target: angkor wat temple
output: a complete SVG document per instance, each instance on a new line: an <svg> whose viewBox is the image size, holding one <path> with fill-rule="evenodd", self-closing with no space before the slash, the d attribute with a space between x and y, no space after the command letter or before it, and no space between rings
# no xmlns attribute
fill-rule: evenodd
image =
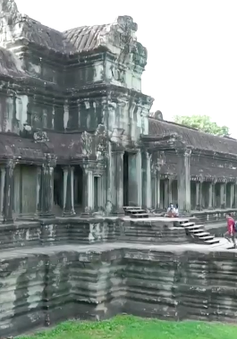
<svg viewBox="0 0 237 339"><path fill-rule="evenodd" d="M163 120L161 112L149 113L154 99L142 93L141 78L147 62L147 50L136 38L137 25L130 16L120 16L111 24L76 28L63 32L56 31L18 12L15 1L0 0L0 156L1 168L0 201L2 221L0 233L1 249L25 247L32 248L42 245L84 243L99 243L118 239L118 234L125 234L123 219L124 206L141 207L145 212L165 210L170 202L178 203L180 212L184 215L202 216L207 221L221 221L226 211L237 211L237 140L215 136ZM7 295L15 306L7 306L15 320L0 314L0 329L15 329L25 325L22 308L23 303L16 295ZM19 251L13 261L8 261L8 270L0 278L7 279L7 272L15 272L9 281L9 287L15 281L16 287L26 281L28 297L29 279L22 267L32 259L16 264ZM55 303L47 312L47 298L44 286L43 299L32 306L37 314L36 326L44 323L49 316L57 320L64 317L54 312ZM72 288L75 297L78 283L67 285L64 278L68 278L67 269L62 277L64 289ZM39 255L30 266L36 269L45 259ZM185 233L177 231L174 241L178 239L177 234L185 239ZM9 260L9 252L4 252L5 260ZM56 267L55 262L48 260L49 265ZM68 314L75 315L71 308ZM95 299L89 292L90 300Z"/></svg>

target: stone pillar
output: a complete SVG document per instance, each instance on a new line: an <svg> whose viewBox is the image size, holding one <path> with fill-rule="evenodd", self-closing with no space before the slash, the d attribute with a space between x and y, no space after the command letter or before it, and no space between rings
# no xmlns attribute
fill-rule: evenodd
<svg viewBox="0 0 237 339"><path fill-rule="evenodd" d="M216 193L215 186L216 182L213 182L212 185L212 206L214 210L216 207Z"/></svg>
<svg viewBox="0 0 237 339"><path fill-rule="evenodd" d="M38 216L40 213L40 204L41 198L40 200L41 189L40 191L41 187L41 169L42 171L41 167L37 167L37 178L36 182L37 180L36 189L36 209Z"/></svg>
<svg viewBox="0 0 237 339"><path fill-rule="evenodd" d="M3 221L3 211L4 195L4 189L5 183L6 169L5 167L1 167L0 169L1 173L1 177L0 190L1 190L0 195L1 199L0 200L0 217Z"/></svg>
<svg viewBox="0 0 237 339"><path fill-rule="evenodd" d="M13 208L14 188L14 172L15 164L13 160L9 160L6 165L5 170L1 173L4 173L4 177L3 202L2 206L3 208L2 212L3 216L3 222L6 223L12 223L13 221ZM3 179L1 181L3 184Z"/></svg>
<svg viewBox="0 0 237 339"><path fill-rule="evenodd" d="M235 182L234 185L234 208L237 208L237 182Z"/></svg>
<svg viewBox="0 0 237 339"><path fill-rule="evenodd" d="M42 218L47 218L54 217L53 212L53 206L54 184L54 174L55 160L53 159L47 159L47 161L42 165L41 170L40 180L39 201L39 216Z"/></svg>
<svg viewBox="0 0 237 339"><path fill-rule="evenodd" d="M139 150L136 155L136 159L137 175L137 204L138 206L142 206L142 158L141 151ZM149 180L151 183L151 172L150 165L150 161L149 159L149 164L146 166L148 166L147 170L148 172L146 173L150 173L150 180L148 176L147 178L148 186L149 184ZM150 194L151 196L151 191Z"/></svg>
<svg viewBox="0 0 237 339"><path fill-rule="evenodd" d="M220 188L220 207L222 208L226 208L226 183L221 183Z"/></svg>
<svg viewBox="0 0 237 339"><path fill-rule="evenodd" d="M164 206L165 204L164 208L166 209L168 208L170 203L172 203L169 200L169 182L167 178L165 181L164 179L164 193L163 191L164 197Z"/></svg>
<svg viewBox="0 0 237 339"><path fill-rule="evenodd" d="M234 208L235 193L235 187L234 183L231 183L230 186L230 208Z"/></svg>
<svg viewBox="0 0 237 339"><path fill-rule="evenodd" d="M202 182L196 182L196 210L201 210L202 208Z"/></svg>
<svg viewBox="0 0 237 339"><path fill-rule="evenodd" d="M160 209L160 169L157 170L156 179L156 186L157 196L157 200L155 208L158 210Z"/></svg>
<svg viewBox="0 0 237 339"><path fill-rule="evenodd" d="M129 153L128 156L128 195L129 205L134 205L141 206L142 204L142 161L141 152L140 150L136 153Z"/></svg>
<svg viewBox="0 0 237 339"><path fill-rule="evenodd" d="M145 166L146 184L146 192L145 207L149 209L152 207L152 195L151 178L151 154L150 154L147 152L146 151L145 158L145 162L146 166Z"/></svg>
<svg viewBox="0 0 237 339"><path fill-rule="evenodd" d="M124 214L123 205L123 189L124 171L123 162L124 150L118 149L120 150L113 150L111 153L111 170L112 190L111 194L112 198L112 213L117 215Z"/></svg>
<svg viewBox="0 0 237 339"><path fill-rule="evenodd" d="M88 216L93 212L94 206L94 188L93 175L93 171L88 164L84 164L86 165L83 165L83 211L82 215Z"/></svg>
<svg viewBox="0 0 237 339"><path fill-rule="evenodd" d="M74 167L69 166L65 166L64 168L63 166L63 216L67 217L76 215L75 214L74 205Z"/></svg>
<svg viewBox="0 0 237 339"><path fill-rule="evenodd" d="M168 191L169 203L174 203L173 199L172 184L173 181L172 178L169 178L168 181Z"/></svg>
<svg viewBox="0 0 237 339"><path fill-rule="evenodd" d="M185 150L179 150L178 155L178 166L177 170L178 170L177 176L178 192L178 205L180 213L190 213L191 209L191 181L190 164L191 152L190 148Z"/></svg>
<svg viewBox="0 0 237 339"><path fill-rule="evenodd" d="M211 183L209 183L208 192L208 209L212 209L213 205L213 184Z"/></svg>

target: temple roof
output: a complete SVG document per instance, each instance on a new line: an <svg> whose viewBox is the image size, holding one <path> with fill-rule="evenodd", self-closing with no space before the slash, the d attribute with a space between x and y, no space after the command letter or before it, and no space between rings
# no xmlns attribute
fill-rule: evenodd
<svg viewBox="0 0 237 339"><path fill-rule="evenodd" d="M0 45L6 47L19 40L25 40L28 42L55 52L68 55L85 52L89 52L97 49L101 47L110 51L116 54L121 52L126 44L130 44L128 50L134 49L137 53L142 55L146 61L147 54L146 49L136 40L135 33L137 30L137 25L130 16L119 16L113 23L100 25L86 26L79 27L62 32L52 29L29 17L20 13L14 0L0 0Z"/></svg>
<svg viewBox="0 0 237 339"><path fill-rule="evenodd" d="M171 122L159 120L149 117L149 136L163 136L176 133L178 135L182 138L182 140L186 145L195 149L204 150L223 153L227 153L237 155L237 140L229 138L222 137L216 136L203 132L181 125Z"/></svg>
<svg viewBox="0 0 237 339"><path fill-rule="evenodd" d="M79 27L65 31L63 34L67 42L69 42L73 48L72 50L76 49L76 52L80 53L86 51L94 50L100 47L102 40L103 36L107 31L109 29L109 25L96 25L92 26L85 26Z"/></svg>
<svg viewBox="0 0 237 339"><path fill-rule="evenodd" d="M19 18L19 22L21 29L13 30L13 39L16 40L23 38L27 40L28 42L36 44L36 45L44 47L50 50L64 54L71 52L75 52L72 45L65 39L62 33L58 31L41 24L41 23L26 16L22 16Z"/></svg>

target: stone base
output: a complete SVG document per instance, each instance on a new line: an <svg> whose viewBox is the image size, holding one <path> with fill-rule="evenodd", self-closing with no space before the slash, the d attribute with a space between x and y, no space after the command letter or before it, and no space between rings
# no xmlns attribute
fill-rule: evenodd
<svg viewBox="0 0 237 339"><path fill-rule="evenodd" d="M175 219L166 218L164 223L164 218L131 219L127 217L123 218L111 217L107 218L101 217L80 218L73 216L69 218L51 218L41 219L37 221L18 221L14 223L6 225L0 225L0 239L1 249L24 247L31 247L43 245L74 244L87 244L124 241L139 243L149 243L158 244L177 243L181 244L189 242L184 229L180 227L174 227L173 223Z"/></svg>
<svg viewBox="0 0 237 339"><path fill-rule="evenodd" d="M144 244L115 243L91 246L63 245L52 247L13 250L9 256L9 251L0 252L1 268L1 276L0 295L5 297L0 298L0 331L1 337L14 336L39 327L48 326L70 318L91 319L105 319L119 313L127 313L135 315L177 320L190 319L213 321L236 321L235 312L237 308L237 269L236 265L237 251L218 250L196 245L175 245L159 246Z"/></svg>

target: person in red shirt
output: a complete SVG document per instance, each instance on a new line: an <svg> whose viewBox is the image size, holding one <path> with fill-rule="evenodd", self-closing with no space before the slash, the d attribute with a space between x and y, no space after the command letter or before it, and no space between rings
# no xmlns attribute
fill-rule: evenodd
<svg viewBox="0 0 237 339"><path fill-rule="evenodd" d="M226 240L227 239L230 243L232 239L232 241L234 246L234 248L236 248L235 233L235 221L230 214L226 214L227 224L227 231L224 236L225 236Z"/></svg>

